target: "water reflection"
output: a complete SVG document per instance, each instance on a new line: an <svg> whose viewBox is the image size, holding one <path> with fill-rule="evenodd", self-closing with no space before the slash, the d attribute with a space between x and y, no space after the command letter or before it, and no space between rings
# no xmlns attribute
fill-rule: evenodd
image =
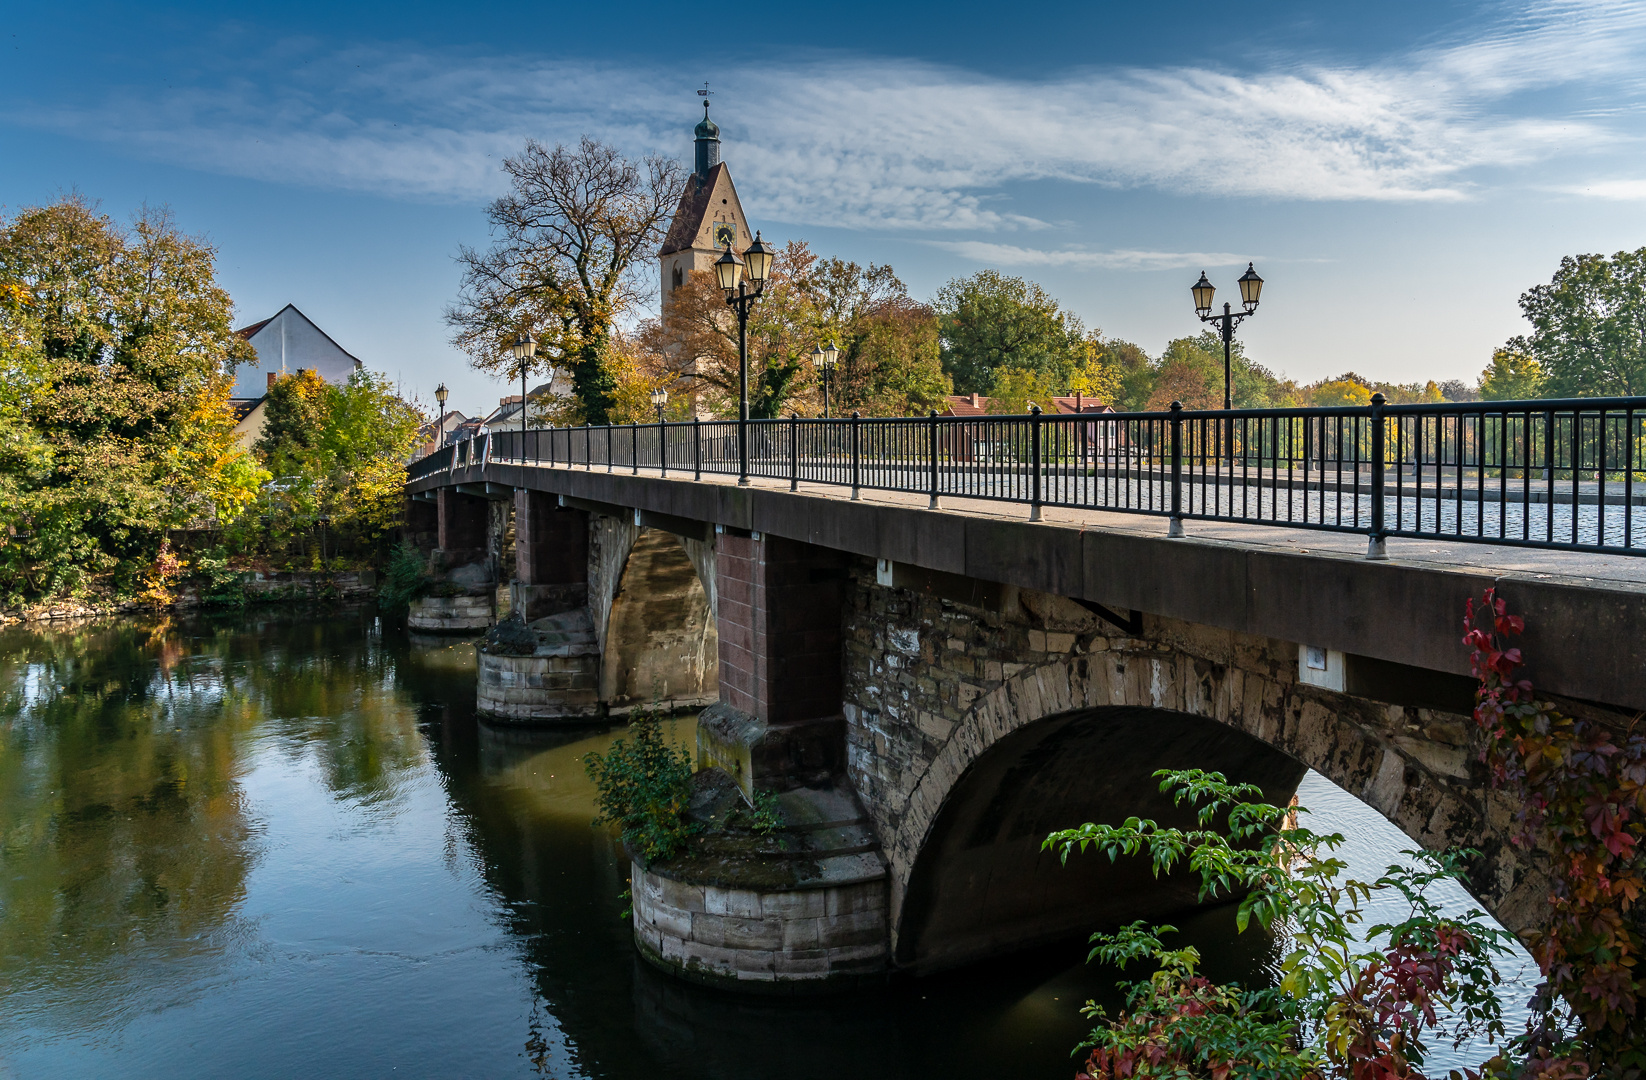
<svg viewBox="0 0 1646 1080"><path fill-rule="evenodd" d="M1116 1005L1112 974L1085 966L1078 943L842 999L764 1000L686 987L638 963L621 916L626 868L608 832L591 828L592 792L580 759L618 736L613 729L540 734L488 727L475 719L473 643L386 633L369 611L181 623L136 622L0 634L0 1076L486 1076L767 1078L1043 1077L1070 1075L1069 1051L1087 1027L1076 1010L1090 996ZM1261 979L1274 960L1275 943L1255 933L1236 936L1226 909L1183 922L1184 939L1202 949L1214 978ZM691 722L680 720L671 733L688 741Z"/></svg>

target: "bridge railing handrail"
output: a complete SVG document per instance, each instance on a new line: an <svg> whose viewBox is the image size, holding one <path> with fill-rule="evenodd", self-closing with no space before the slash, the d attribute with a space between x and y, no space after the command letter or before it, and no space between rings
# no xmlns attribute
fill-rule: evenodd
<svg viewBox="0 0 1646 1080"><path fill-rule="evenodd" d="M1574 399L1293 408L966 416L753 419L748 426L747 474L762 478L846 486L927 495L933 507L943 496L1026 503L1036 519L1044 506L1156 515L1183 520L1211 520L1363 533L1376 555L1387 537L1415 537L1630 554L1645 554L1646 489L1636 493L1635 474L1646 469L1646 396ZM737 421L695 419L681 422L494 431L441 448L407 467L412 480L489 463L721 476L740 474Z"/></svg>

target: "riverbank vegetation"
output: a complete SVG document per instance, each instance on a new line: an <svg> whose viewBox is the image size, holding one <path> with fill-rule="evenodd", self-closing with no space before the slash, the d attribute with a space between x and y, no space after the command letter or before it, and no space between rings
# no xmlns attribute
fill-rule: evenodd
<svg viewBox="0 0 1646 1080"><path fill-rule="evenodd" d="M1488 1043L1496 1051L1477 1068L1450 1072L1458 1080L1582 1080L1586 1077L1636 1078L1646 1069L1646 1020L1640 1014L1642 936L1637 901L1646 887L1646 737L1563 716L1519 676L1524 657L1510 643L1525 627L1490 590L1479 608L1470 603L1464 624L1477 680L1476 748L1488 779L1519 808L1512 840L1517 846L1550 855L1549 919L1528 937L1543 980L1534 993L1527 1028L1511 1035L1502 1021L1504 988L1493 963L1513 940L1477 910L1446 914L1432 899L1433 885L1464 878L1463 863L1479 853L1407 851L1409 862L1368 883L1349 878L1334 853L1345 837L1311 832L1305 813L1261 802L1259 789L1198 770L1161 771L1162 788L1196 809L1199 828L1183 830L1133 818L1118 826L1089 824L1049 835L1043 846L1066 861L1070 856L1147 857L1160 873L1182 865L1201 878L1201 900L1240 897L1237 925L1273 928L1287 941L1276 987L1255 989L1213 982L1201 973L1195 949L1168 947L1172 926L1133 925L1093 936L1091 958L1121 968L1151 966L1149 978L1128 984L1125 1007L1113 1016L1089 1002L1085 1013L1098 1023L1081 1047L1084 1080L1154 1077L1289 1077L1328 1080L1420 1080L1434 1046ZM1368 902L1378 893L1400 896L1407 912L1400 921L1366 927Z"/></svg>
<svg viewBox="0 0 1646 1080"><path fill-rule="evenodd" d="M206 241L186 235L164 209L144 208L123 225L77 194L0 219L0 610L68 598L99 606L134 600L164 607L189 592L208 602L236 603L239 577L246 568L317 569L328 565L325 536L353 545L357 564L383 553L400 511L401 471L420 417L379 376L361 372L346 386L328 386L309 373L284 377L269 391L265 434L253 447L242 446L231 396L236 366L256 359L249 342L234 331L232 298L216 281L216 252ZM306 540L320 529L319 552Z"/></svg>

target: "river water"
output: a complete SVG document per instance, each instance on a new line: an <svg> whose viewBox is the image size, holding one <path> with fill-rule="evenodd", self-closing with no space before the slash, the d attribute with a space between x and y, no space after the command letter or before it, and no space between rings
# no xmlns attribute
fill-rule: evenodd
<svg viewBox="0 0 1646 1080"><path fill-rule="evenodd" d="M474 651L469 643L409 640L365 611L0 630L0 1077L675 1077L708 1080L1072 1077L1070 1051L1090 1025L1076 1011L1090 997L1115 1005L1114 973L1084 965L1080 943L842 998L776 1002L686 987L637 961L622 917L624 874L612 836L591 826L592 794L580 758L610 745L616 731L539 734L494 731L474 719ZM1354 869L1373 875L1409 843L1372 812L1311 774L1301 794L1321 825L1348 832ZM1265 979L1278 945L1255 931L1237 936L1227 908L1178 921L1214 978ZM679 720L673 735L689 740L690 720Z"/></svg>

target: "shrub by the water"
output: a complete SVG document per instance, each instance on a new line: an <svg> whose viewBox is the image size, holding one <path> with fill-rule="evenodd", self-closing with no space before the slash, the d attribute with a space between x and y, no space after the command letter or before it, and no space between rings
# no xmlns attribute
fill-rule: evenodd
<svg viewBox="0 0 1646 1080"><path fill-rule="evenodd" d="M686 749L667 744L659 715L654 709L636 709L632 715L628 737L617 739L605 755L591 752L584 757L585 768L596 788L597 824L617 824L627 847L647 863L679 855L699 826L687 819L686 812L692 792L692 759Z"/></svg>
<svg viewBox="0 0 1646 1080"><path fill-rule="evenodd" d="M380 610L392 615L404 614L408 610L411 601L425 593L431 581L424 560L412 544L405 542L393 551L384 572L383 582L377 594Z"/></svg>

